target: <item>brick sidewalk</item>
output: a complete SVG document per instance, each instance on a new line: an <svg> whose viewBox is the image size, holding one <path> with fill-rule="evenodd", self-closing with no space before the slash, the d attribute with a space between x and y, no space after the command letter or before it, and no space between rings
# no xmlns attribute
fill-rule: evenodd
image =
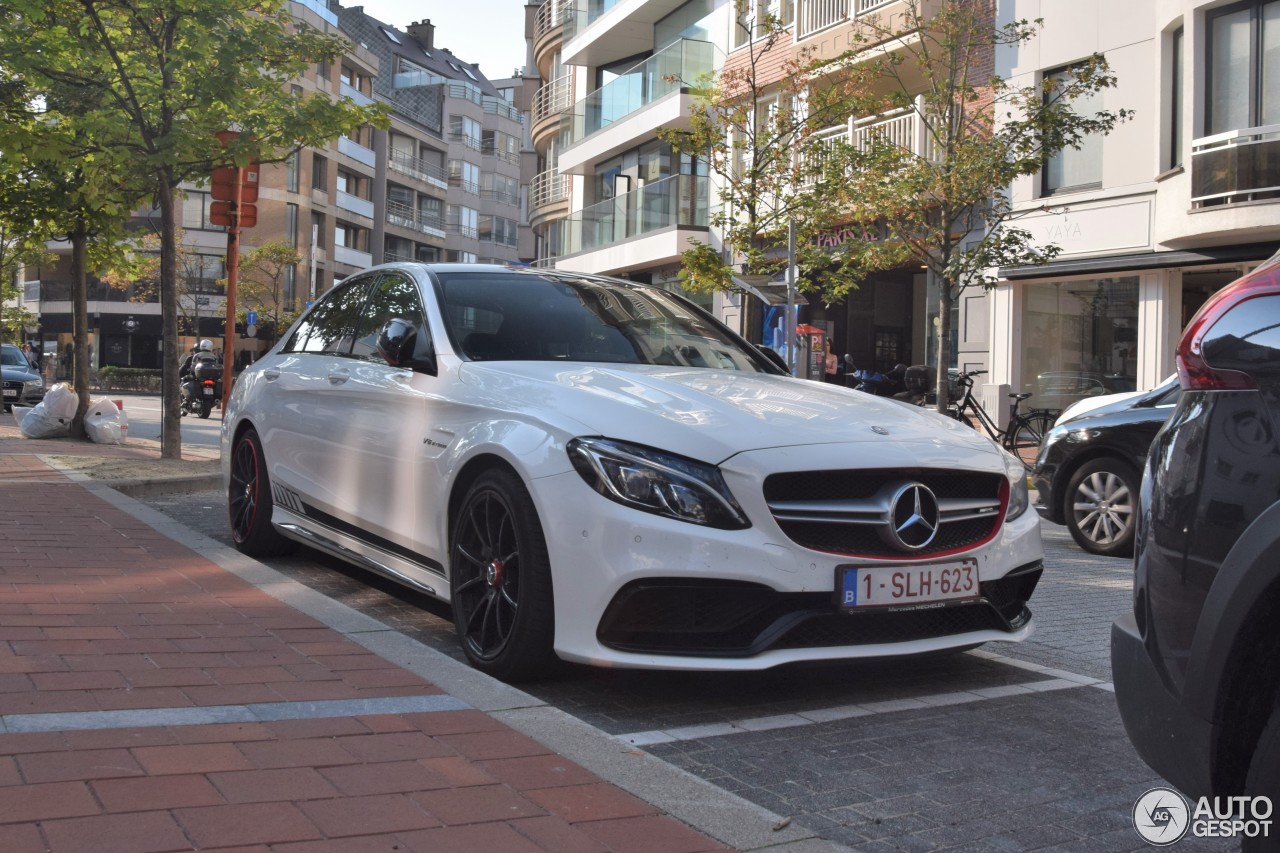
<svg viewBox="0 0 1280 853"><path fill-rule="evenodd" d="M696 851L726 848L413 674L389 663L332 628L289 607L44 465L34 454L70 454L70 442L0 441L0 725L0 851L92 851L96 853L228 849L247 851L358 851L537 850ZM85 445L85 453L157 455L153 448Z"/></svg>

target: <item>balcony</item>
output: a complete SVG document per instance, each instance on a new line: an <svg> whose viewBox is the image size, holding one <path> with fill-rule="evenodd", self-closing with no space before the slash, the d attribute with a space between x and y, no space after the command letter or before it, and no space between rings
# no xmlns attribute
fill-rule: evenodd
<svg viewBox="0 0 1280 853"><path fill-rule="evenodd" d="M546 219L563 215L567 212L571 187L569 177L560 173L553 168L536 175L529 184L529 224L536 227Z"/></svg>
<svg viewBox="0 0 1280 853"><path fill-rule="evenodd" d="M336 204L338 208L371 219L374 215L374 204L370 201L343 191L336 191Z"/></svg>
<svg viewBox="0 0 1280 853"><path fill-rule="evenodd" d="M359 268L367 267L372 265L372 257L371 253L344 246L335 246L333 258L335 262Z"/></svg>
<svg viewBox="0 0 1280 853"><path fill-rule="evenodd" d="M432 216L416 210L411 206L394 202L388 202L385 207L385 220L389 224L441 239L446 237L443 220L437 216Z"/></svg>
<svg viewBox="0 0 1280 853"><path fill-rule="evenodd" d="M850 145L857 150L864 150L876 139L886 142L931 162L938 162L942 156L919 111L923 108L923 98L917 97L916 106L903 108L879 115L848 120L845 124L824 128L811 136L801 156L808 161L803 172L811 182L816 177L817 163L840 144Z"/></svg>
<svg viewBox="0 0 1280 853"><path fill-rule="evenodd" d="M1280 198L1280 124L1261 127L1235 130L1192 141L1191 161L1191 200L1193 209Z"/></svg>
<svg viewBox="0 0 1280 853"><path fill-rule="evenodd" d="M370 168L374 168L376 164L376 152L344 136L338 136L338 152Z"/></svg>
<svg viewBox="0 0 1280 853"><path fill-rule="evenodd" d="M565 14L572 11L572 7L562 0L544 0L536 13L534 25L534 50L535 62L542 77L548 76L555 50L563 43L563 25Z"/></svg>
<svg viewBox="0 0 1280 853"><path fill-rule="evenodd" d="M595 67L610 64L629 57L654 51L654 24L683 5L684 0L574 0L566 11L563 26L563 44L561 50L563 64Z"/></svg>
<svg viewBox="0 0 1280 853"><path fill-rule="evenodd" d="M432 185L442 189L447 189L448 183L446 170L441 166L399 150L391 149L389 153L388 164L392 170Z"/></svg>
<svg viewBox="0 0 1280 853"><path fill-rule="evenodd" d="M708 225L708 178L676 174L629 192L576 211L562 223L559 257L589 252L664 229L685 226L704 228Z"/></svg>
<svg viewBox="0 0 1280 853"><path fill-rule="evenodd" d="M628 147L633 139L651 136L654 128L687 124L690 104L679 102L689 86L713 76L720 51L709 42L682 39L665 48L576 103L571 110L561 114L561 131L566 147L559 159L562 171L572 171L564 165L572 161L577 167L611 154L615 148ZM583 150L573 152L574 148L601 131L613 127L621 131L603 145L583 146ZM668 103L666 110L640 115L647 108L662 102L671 95L676 103Z"/></svg>
<svg viewBox="0 0 1280 853"><path fill-rule="evenodd" d="M340 95L349 98L358 106L368 106L373 103L373 99L345 82L340 83Z"/></svg>
<svg viewBox="0 0 1280 853"><path fill-rule="evenodd" d="M571 109L573 105L573 82L572 75L565 75L542 86L534 95L532 106L532 121L531 138L536 149L543 150L547 144L547 134L559 131L561 114Z"/></svg>
<svg viewBox="0 0 1280 853"><path fill-rule="evenodd" d="M799 0L797 15L797 39L802 39L825 28L844 22L850 21L888 4L894 0Z"/></svg>

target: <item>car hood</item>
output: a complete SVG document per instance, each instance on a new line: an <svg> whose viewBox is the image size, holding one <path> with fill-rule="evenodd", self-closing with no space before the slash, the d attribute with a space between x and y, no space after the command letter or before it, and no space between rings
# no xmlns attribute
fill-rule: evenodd
<svg viewBox="0 0 1280 853"><path fill-rule="evenodd" d="M1143 395L1146 391L1132 391L1087 397L1073 403L1063 410L1054 423L1062 423L1116 403L1121 403Z"/></svg>
<svg viewBox="0 0 1280 853"><path fill-rule="evenodd" d="M462 381L503 402L502 406L554 421L572 419L593 434L649 445L716 464L740 452L776 447L863 442L929 443L934 446L995 453L991 442L969 427L929 410L838 386L773 375L649 365L606 366L544 362L470 362L460 369Z"/></svg>

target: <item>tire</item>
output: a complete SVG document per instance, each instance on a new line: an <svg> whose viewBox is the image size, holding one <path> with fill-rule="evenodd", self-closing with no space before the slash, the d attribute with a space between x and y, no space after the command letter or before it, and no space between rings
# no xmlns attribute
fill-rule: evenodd
<svg viewBox="0 0 1280 853"><path fill-rule="evenodd" d="M551 575L544 535L531 498L518 476L504 469L492 469L480 475L467 490L454 521L450 539L451 597L455 627L466 657L476 669L510 683L540 678L552 673L556 660L552 647L554 636L554 607Z"/></svg>
<svg viewBox="0 0 1280 853"><path fill-rule="evenodd" d="M213 407L212 401L202 401L200 405L199 417L202 419L208 419Z"/></svg>
<svg viewBox="0 0 1280 853"><path fill-rule="evenodd" d="M1243 794L1252 797L1267 796L1273 805L1280 801L1280 706L1273 711L1256 744L1246 777ZM1241 848L1242 853L1263 853L1276 850L1275 826L1273 822L1271 837L1243 838Z"/></svg>
<svg viewBox="0 0 1280 853"><path fill-rule="evenodd" d="M273 503L269 478L260 441L255 431L250 428L238 438L231 452L230 473L228 488L228 511L233 543L239 551L254 557L278 556L290 553L296 549L297 543L280 534L271 523Z"/></svg>
<svg viewBox="0 0 1280 853"><path fill-rule="evenodd" d="M1062 514L1069 532L1080 547L1093 554L1121 557L1132 556L1140 478L1130 465L1116 458L1107 457L1091 460L1080 467L1072 476L1063 497Z"/></svg>
<svg viewBox="0 0 1280 853"><path fill-rule="evenodd" d="M1010 431L1006 434L1005 447L1018 456L1028 470L1032 468L1044 438L1052 428L1055 418L1047 412L1033 412L1021 417L1019 421L1010 425Z"/></svg>

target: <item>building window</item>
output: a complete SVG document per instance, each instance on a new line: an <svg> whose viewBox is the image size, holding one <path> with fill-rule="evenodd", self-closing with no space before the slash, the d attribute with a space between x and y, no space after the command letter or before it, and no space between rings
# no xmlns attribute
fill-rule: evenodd
<svg viewBox="0 0 1280 853"><path fill-rule="evenodd" d="M283 271L283 303L282 307L287 311L291 311L295 308L297 296L296 291L297 273L297 269L296 265L290 264L285 267Z"/></svg>
<svg viewBox="0 0 1280 853"><path fill-rule="evenodd" d="M458 115L450 115L450 140L464 145L475 150L480 150L482 129L480 122L471 117Z"/></svg>
<svg viewBox="0 0 1280 853"><path fill-rule="evenodd" d="M312 241L316 248L324 248L326 245L326 237L325 218L322 213L312 212L311 216L312 228Z"/></svg>
<svg viewBox="0 0 1280 853"><path fill-rule="evenodd" d="M285 210L286 215L285 220L285 240L292 248L297 248L298 244L298 217L299 209L297 204L287 202Z"/></svg>
<svg viewBox="0 0 1280 853"><path fill-rule="evenodd" d="M1081 140L1078 148L1067 147L1055 155L1046 163L1042 178L1042 195L1046 196L1062 192L1076 192L1100 188L1102 184L1102 167L1103 141L1101 135L1088 135ZM1071 105L1072 110L1081 115L1091 115L1102 109L1102 94L1097 92L1075 98ZM1055 79L1065 84L1069 74L1068 68L1044 73L1047 79ZM1046 95L1047 99L1058 98L1061 89Z"/></svg>
<svg viewBox="0 0 1280 853"><path fill-rule="evenodd" d="M450 185L461 188L465 192L476 195L479 191L480 171L480 166L464 160L450 159L448 163L448 180Z"/></svg>
<svg viewBox="0 0 1280 853"><path fill-rule="evenodd" d="M316 77L317 81L324 81L326 84L330 82L331 67L329 61L325 59L322 59L317 62L316 69Z"/></svg>
<svg viewBox="0 0 1280 853"><path fill-rule="evenodd" d="M1032 407L1059 410L1083 397L1134 389L1138 365L1138 277L1126 277L1056 282L1039 282L1024 284L1022 325L1022 389L1036 394L1028 401Z"/></svg>
<svg viewBox="0 0 1280 853"><path fill-rule="evenodd" d="M286 160L286 190L295 193L299 191L300 152L295 150L289 154Z"/></svg>
<svg viewBox="0 0 1280 853"><path fill-rule="evenodd" d="M1280 124L1280 0L1253 1L1213 11L1207 15L1208 80L1207 89L1206 134L1211 135L1231 130Z"/></svg>
<svg viewBox="0 0 1280 853"><path fill-rule="evenodd" d="M474 239L478 238L478 211L468 207L450 204L446 208L447 223L449 228L464 237Z"/></svg>
<svg viewBox="0 0 1280 853"><path fill-rule="evenodd" d="M324 156L317 154L313 154L312 175L312 188L327 192L328 159Z"/></svg>
<svg viewBox="0 0 1280 853"><path fill-rule="evenodd" d="M224 231L224 227L211 224L209 218L209 213L212 202L210 193L200 192L188 192L182 202L182 228L189 230L205 230Z"/></svg>
<svg viewBox="0 0 1280 853"><path fill-rule="evenodd" d="M1183 140L1182 125L1183 121L1184 65L1183 53L1184 43L1184 29L1180 27L1171 34L1170 45L1171 54L1170 127L1169 169L1183 165Z"/></svg>

